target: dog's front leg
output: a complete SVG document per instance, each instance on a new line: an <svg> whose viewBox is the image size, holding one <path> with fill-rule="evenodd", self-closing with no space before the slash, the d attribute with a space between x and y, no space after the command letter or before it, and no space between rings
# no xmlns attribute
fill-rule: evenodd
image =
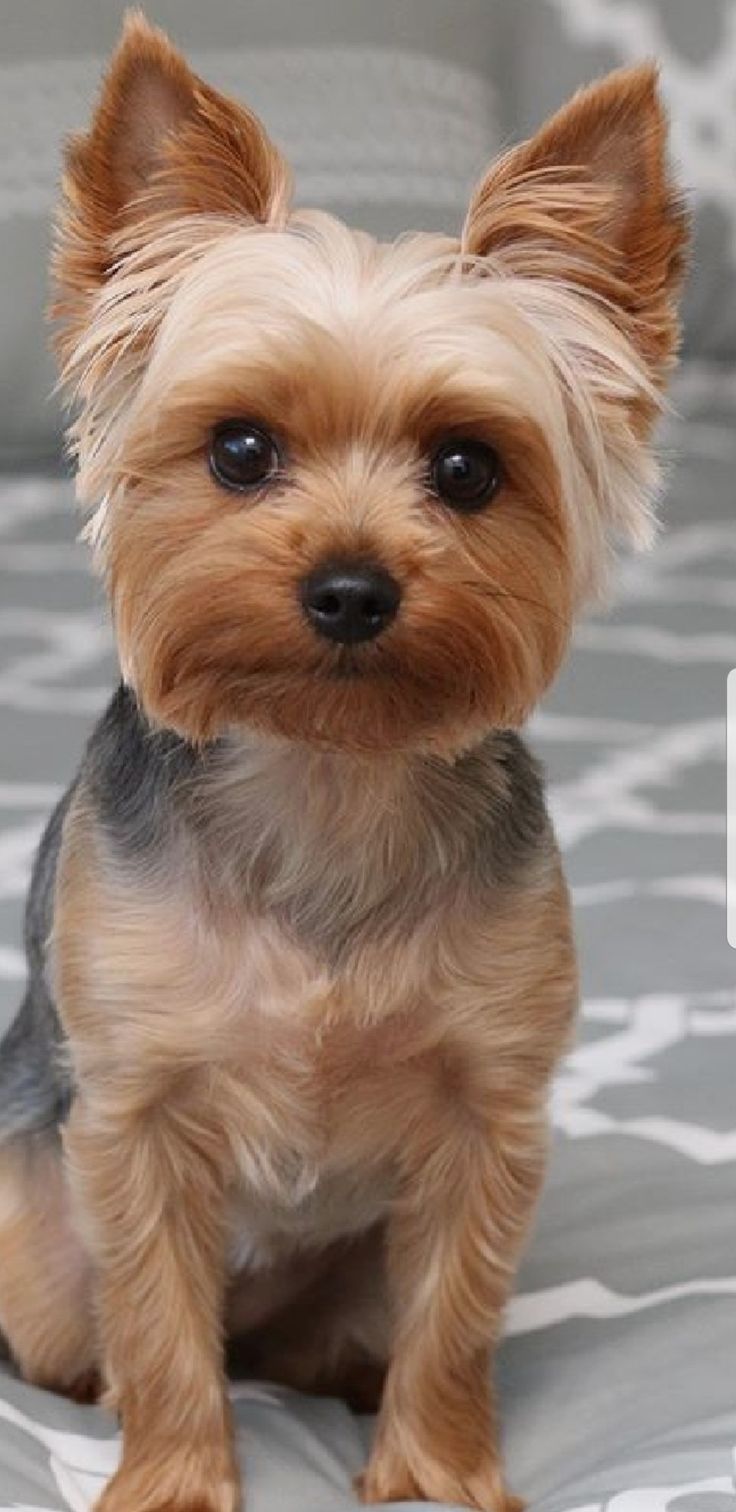
<svg viewBox="0 0 736 1512"><path fill-rule="evenodd" d="M359 1486L365 1502L426 1499L483 1509L487 1512L509 1512L520 1505L505 1489L498 1445L489 1365L492 1346L497 1338L520 1247L542 1178L546 1137L541 1094L495 1097L489 1089L486 1119L458 1109L452 1119L428 1117L405 1152L403 1192L389 1229L389 1262L394 1321L394 1342L373 1452Z"/></svg>
<svg viewBox="0 0 736 1512"><path fill-rule="evenodd" d="M108 1083L104 1088L83 1089L72 1114L66 1140L69 1165L98 1266L102 1347L113 1399L121 1415L123 1435L122 1464L97 1505L97 1512L235 1512L240 1498L222 1364L223 1214L223 1161L216 1137L188 1102L165 1098L154 1108L122 1113L123 1102Z"/></svg>

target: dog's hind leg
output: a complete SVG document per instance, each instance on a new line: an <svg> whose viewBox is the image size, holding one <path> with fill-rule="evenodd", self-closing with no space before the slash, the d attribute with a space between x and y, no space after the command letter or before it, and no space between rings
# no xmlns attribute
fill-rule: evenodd
<svg viewBox="0 0 736 1512"><path fill-rule="evenodd" d="M74 1226L62 1162L61 1147L56 1133L15 1138L0 1147L0 1329L21 1372L29 1382L85 1400L96 1395L97 1355L92 1303L91 1266Z"/></svg>

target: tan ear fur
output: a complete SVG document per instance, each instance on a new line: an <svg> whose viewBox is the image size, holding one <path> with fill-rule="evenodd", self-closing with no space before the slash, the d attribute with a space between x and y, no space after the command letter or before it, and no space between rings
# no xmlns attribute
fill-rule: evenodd
<svg viewBox="0 0 736 1512"><path fill-rule="evenodd" d="M120 43L111 60L89 131L72 137L66 147L62 207L59 218L53 269L57 297L51 314L77 331L89 297L100 286L119 253L120 234L143 220L152 230L168 219L211 213L265 222L280 222L289 206L290 176L288 167L252 111L207 86L190 68L162 31L151 25L138 10L127 13ZM63 330L59 344L63 352L67 342Z"/></svg>
<svg viewBox="0 0 736 1512"><path fill-rule="evenodd" d="M532 137L494 164L473 194L462 235L463 247L470 254L497 259L522 276L560 278L606 301L649 366L652 378L660 382L675 352L678 332L676 298L682 278L688 227L682 201L669 176L666 156L667 123L657 84L656 67L648 63L616 71L579 92Z"/></svg>

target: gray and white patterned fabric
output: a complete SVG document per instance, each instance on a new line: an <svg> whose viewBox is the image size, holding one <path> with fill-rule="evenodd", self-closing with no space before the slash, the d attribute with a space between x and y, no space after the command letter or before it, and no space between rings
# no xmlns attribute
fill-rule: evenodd
<svg viewBox="0 0 736 1512"><path fill-rule="evenodd" d="M571 660L532 726L532 739L548 766L553 805L576 901L585 997L579 1041L557 1079L552 1105L556 1135L550 1178L507 1324L499 1365L509 1476L535 1512L733 1512L736 1439L736 1110L733 1069L736 1028L736 960L725 940L724 718L726 673L736 662L736 371L691 365L683 373L676 397L682 418L669 424L662 440L673 461L666 534L652 556L624 565L617 609L582 625ZM32 852L46 815L77 761L83 740L115 677L105 613L74 535L71 487L56 479L26 476L0 482L0 1020L10 1015L22 991L21 908ZM233 1395L251 1512L347 1512L371 1426L337 1402L312 1400L261 1386L234 1384ZM120 1451L115 1425L102 1410L78 1407L19 1383L8 1366L0 1378L0 1512L18 1508L78 1512L90 1506Z"/></svg>
<svg viewBox="0 0 736 1512"><path fill-rule="evenodd" d="M674 152L697 212L696 256L687 299L687 346L693 353L736 359L736 0L355 0L148 0L145 7L215 85L247 99L260 113L296 168L298 199L341 213L384 238L411 227L457 230L472 183L501 145L534 129L574 88L606 69L647 56L659 58L673 125ZM43 323L50 212L56 191L62 136L86 123L104 59L115 42L126 0L4 0L0 12L0 416L0 459L8 464L57 455L60 443L59 408L49 401L53 375Z"/></svg>

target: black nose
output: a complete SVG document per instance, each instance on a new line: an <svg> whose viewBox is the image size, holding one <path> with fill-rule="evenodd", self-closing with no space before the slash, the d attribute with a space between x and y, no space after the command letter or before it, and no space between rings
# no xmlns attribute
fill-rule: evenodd
<svg viewBox="0 0 736 1512"><path fill-rule="evenodd" d="M303 607L315 631L333 641L344 644L353 644L375 638L391 623L397 612L401 596L398 584L384 569L369 565L344 563L327 565L315 569L302 583L301 594Z"/></svg>

